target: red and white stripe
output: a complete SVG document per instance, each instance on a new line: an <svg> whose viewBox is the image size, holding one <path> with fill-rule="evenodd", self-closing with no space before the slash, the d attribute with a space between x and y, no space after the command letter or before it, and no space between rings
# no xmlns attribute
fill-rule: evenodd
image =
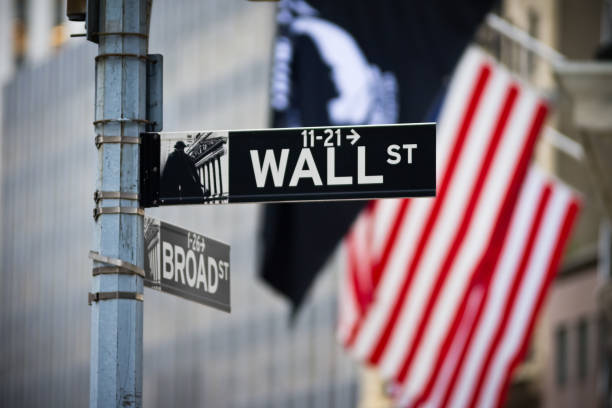
<svg viewBox="0 0 612 408"><path fill-rule="evenodd" d="M363 317L370 303L373 290L370 256L371 252L370 247L373 242L371 228L374 224L370 219L374 213L373 209L378 202L372 201L360 215L347 235L344 246L345 256L345 267L340 280L339 303L339 321L337 331L340 342L344 344L351 335L355 326Z"/></svg>
<svg viewBox="0 0 612 408"><path fill-rule="evenodd" d="M476 48L470 48L459 65L452 82L439 120L437 169L438 193L436 199L390 200L390 204L376 205L362 223L373 222L369 259L370 265L369 286L372 291L367 304L341 335L343 342L356 356L378 366L384 376L402 385L402 400L408 404L427 401L439 395L435 391L444 377L439 374L449 370L447 355L456 358L456 349L471 337L469 329L480 319L477 306L489 299L488 285L492 285L494 267L504 259L504 244L534 145L547 113L546 104L534 93ZM359 239L355 233L346 242L350 246Z"/></svg>
<svg viewBox="0 0 612 408"><path fill-rule="evenodd" d="M500 239L501 246L496 260L485 260L486 266L470 283L466 303L455 312L453 327L447 334L443 346L435 350L436 358L433 369L424 382L425 386L418 390L406 386L401 388L400 406L499 406L503 401L503 396L512 372L523 356L533 329L536 316L558 267L563 249L578 211L579 201L566 187L545 177L540 171L531 167L506 232Z"/></svg>
<svg viewBox="0 0 612 408"><path fill-rule="evenodd" d="M340 278L338 338L341 343L347 345L349 340L353 336L357 326L365 314L365 312L373 300L374 289L378 282L378 276L373 267L377 254L384 250L381 246L389 235L392 219L398 208L404 200L396 199L370 201L367 207L358 217L345 239L344 252L346 269L345 267Z"/></svg>

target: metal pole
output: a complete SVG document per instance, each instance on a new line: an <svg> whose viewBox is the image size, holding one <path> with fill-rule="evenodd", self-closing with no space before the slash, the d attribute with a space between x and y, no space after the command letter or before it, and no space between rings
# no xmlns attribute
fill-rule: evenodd
<svg viewBox="0 0 612 408"><path fill-rule="evenodd" d="M95 132L99 140L97 190L103 192L139 193L139 144L132 144L144 129L146 104L146 57L148 49L148 19L150 0L99 0L99 50L96 63ZM91 290L93 294L110 294L109 299L95 298L91 305L90 407L142 407L143 305L142 301L143 281L137 274L98 274L92 278ZM128 194L121 199L102 198L96 205L109 211L102 211L95 223L95 244L100 255L128 262L143 268L143 218L140 211L135 211L139 202ZM95 261L94 267L109 266Z"/></svg>

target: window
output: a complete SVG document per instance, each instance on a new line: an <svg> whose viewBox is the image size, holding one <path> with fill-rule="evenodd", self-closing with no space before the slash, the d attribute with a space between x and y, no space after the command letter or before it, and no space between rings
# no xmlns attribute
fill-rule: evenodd
<svg viewBox="0 0 612 408"><path fill-rule="evenodd" d="M561 387L565 385L567 381L567 331L564 326L560 326L557 330L555 336L555 345L556 379L557 385Z"/></svg>
<svg viewBox="0 0 612 408"><path fill-rule="evenodd" d="M577 353L577 367L578 373L577 373L579 381L582 382L586 379L588 371L588 324L586 318L582 318L578 323L577 328L577 344L578 348Z"/></svg>

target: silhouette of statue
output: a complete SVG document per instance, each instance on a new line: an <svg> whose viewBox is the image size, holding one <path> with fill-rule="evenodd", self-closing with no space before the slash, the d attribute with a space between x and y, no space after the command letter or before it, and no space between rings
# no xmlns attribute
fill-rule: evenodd
<svg viewBox="0 0 612 408"><path fill-rule="evenodd" d="M178 198L193 197L204 197L209 195L208 190L204 189L200 182L198 173L193 158L184 152L186 146L183 141L178 141L174 146L174 151L169 154L163 171L161 177L161 182L160 191L163 197L174 197Z"/></svg>

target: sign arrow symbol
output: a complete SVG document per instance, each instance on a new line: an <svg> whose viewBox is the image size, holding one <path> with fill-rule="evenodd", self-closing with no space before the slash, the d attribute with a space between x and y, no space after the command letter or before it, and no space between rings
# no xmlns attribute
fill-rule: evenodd
<svg viewBox="0 0 612 408"><path fill-rule="evenodd" d="M351 135L347 135L347 140L348 138L351 142L351 145L353 145L360 139L360 135L353 129L351 129Z"/></svg>

